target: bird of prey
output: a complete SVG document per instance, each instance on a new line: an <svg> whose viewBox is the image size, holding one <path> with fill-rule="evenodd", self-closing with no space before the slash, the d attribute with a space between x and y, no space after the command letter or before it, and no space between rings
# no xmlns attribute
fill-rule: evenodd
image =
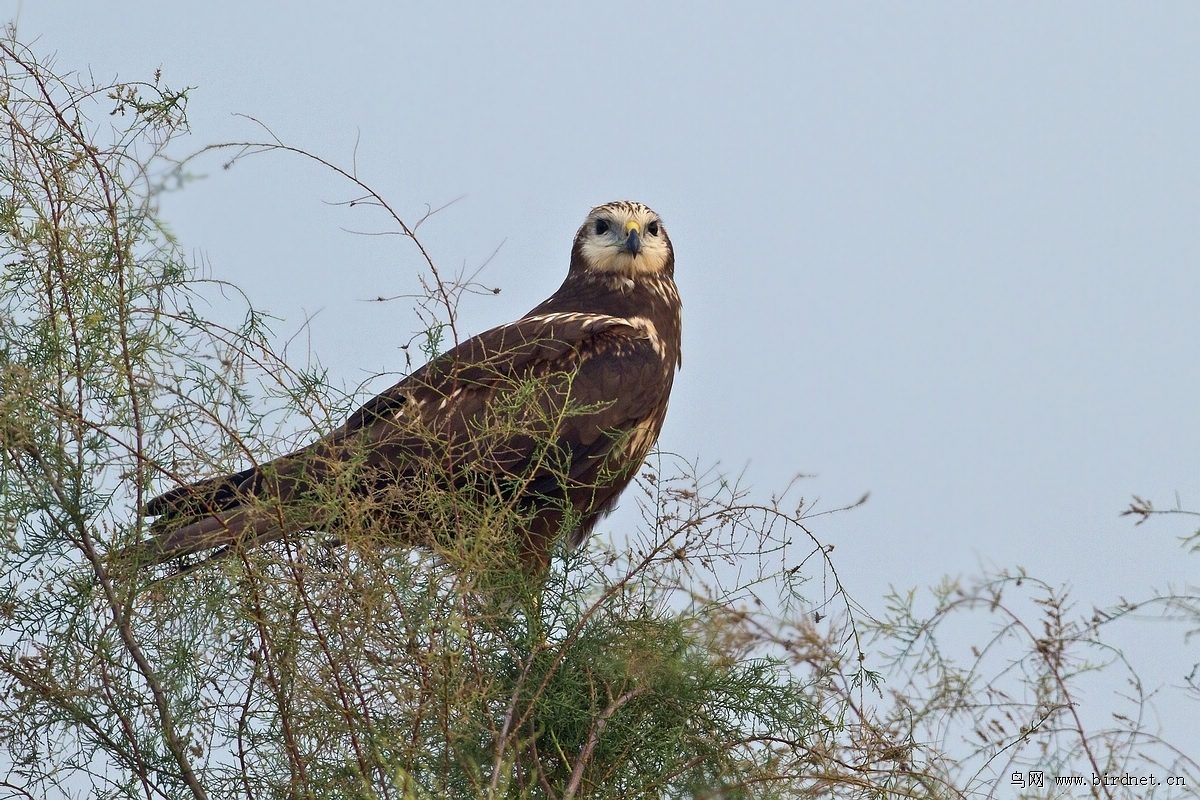
<svg viewBox="0 0 1200 800"><path fill-rule="evenodd" d="M519 319L475 336L437 357L355 411L342 426L300 450L238 472L174 488L145 503L142 515L155 518L150 537L119 552L142 566L223 555L308 530L343 537L349 526L368 524L378 535L420 545L447 533L420 528L454 528L456 515L446 510L460 494L515 510L520 523L511 549L527 574L543 573L557 540L566 535L572 548L582 543L634 476L661 432L676 369L681 366L681 304L673 276L675 254L659 215L641 203L618 200L592 209L575 236L567 276L556 292ZM457 529L448 535L469 536L472 531Z"/></svg>

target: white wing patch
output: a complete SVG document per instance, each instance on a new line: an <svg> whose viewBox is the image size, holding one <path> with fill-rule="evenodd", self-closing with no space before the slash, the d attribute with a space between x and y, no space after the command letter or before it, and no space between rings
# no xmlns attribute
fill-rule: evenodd
<svg viewBox="0 0 1200 800"><path fill-rule="evenodd" d="M649 318L642 316L636 316L624 320L628 325L638 330L644 334L650 342L654 350L660 357L664 355L665 350L664 345L655 325Z"/></svg>
<svg viewBox="0 0 1200 800"><path fill-rule="evenodd" d="M653 321L644 315L625 318L608 315L577 312L557 312L525 318L522 323L534 321L545 324L562 323L580 323L586 328L598 328L618 326L626 326L631 327L643 334L650 342L654 350L661 358L665 353L665 345Z"/></svg>
<svg viewBox="0 0 1200 800"><path fill-rule="evenodd" d="M510 324L510 326L532 322L538 322L546 324L576 322L587 324L604 323L611 321L619 321L619 319L609 315L580 312L557 312L553 313L531 316Z"/></svg>
<svg viewBox="0 0 1200 800"><path fill-rule="evenodd" d="M464 387L458 386L441 400L437 408L437 411L442 411L448 407L457 398L462 395L464 391Z"/></svg>

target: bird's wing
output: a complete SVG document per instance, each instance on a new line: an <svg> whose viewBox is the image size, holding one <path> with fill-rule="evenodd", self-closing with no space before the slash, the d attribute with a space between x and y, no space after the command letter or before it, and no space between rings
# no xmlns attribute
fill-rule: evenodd
<svg viewBox="0 0 1200 800"><path fill-rule="evenodd" d="M432 458L452 469L467 468L524 477L554 473L578 473L586 462L608 453L620 436L664 406L669 385L663 386L664 361L651 335L626 319L596 314L554 314L527 318L491 330L464 342L365 404L325 441L333 451L357 440L372 450L367 460L400 468ZM558 463L534 464L551 441L560 449ZM560 460L569 457L569 467Z"/></svg>
<svg viewBox="0 0 1200 800"><path fill-rule="evenodd" d="M380 485L397 486L417 472L440 472L439 484L478 478L494 484L515 479L520 494L552 495L566 483L602 483L602 464L618 445L626 446L648 416L662 416L669 387L662 384L663 360L651 336L626 319L596 314L559 314L525 318L469 339L364 404L341 427L303 449L240 472L172 489L146 503L145 516L162 515L153 523L154 539L141 545L145 560L163 560L241 541L270 541L290 530L321 529L328 504L318 496L342 480L352 491L371 492ZM639 464L657 429L647 442L634 443Z"/></svg>

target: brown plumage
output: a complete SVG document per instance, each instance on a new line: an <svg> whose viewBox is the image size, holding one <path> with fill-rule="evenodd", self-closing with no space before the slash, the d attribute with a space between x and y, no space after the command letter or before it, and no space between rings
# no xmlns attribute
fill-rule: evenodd
<svg viewBox="0 0 1200 800"><path fill-rule="evenodd" d="M161 564L195 554L221 554L309 530L341 536L352 518L405 543L423 544L449 532L419 529L446 524L427 496L472 490L475 501L492 497L520 511L521 530L513 548L529 572L544 570L556 539L567 534L573 547L583 541L633 477L660 433L680 353L680 302L673 279L674 254L664 226L651 208L622 200L593 208L575 237L568 276L553 295L517 321L491 329L442 354L360 408L341 427L301 450L236 473L177 487L147 502L142 514L159 518L151 525L152 537L120 552L143 565ZM357 507L355 516L338 510Z"/></svg>

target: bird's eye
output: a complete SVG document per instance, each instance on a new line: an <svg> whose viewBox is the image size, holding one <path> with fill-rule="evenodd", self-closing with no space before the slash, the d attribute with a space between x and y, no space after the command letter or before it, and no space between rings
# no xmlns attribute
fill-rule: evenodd
<svg viewBox="0 0 1200 800"><path fill-rule="evenodd" d="M595 233L599 235L605 234L609 231L610 223L606 220L600 219L595 221Z"/></svg>
<svg viewBox="0 0 1200 800"><path fill-rule="evenodd" d="M652 236L657 236L660 231L660 226L658 221L652 221L647 227L647 233Z"/></svg>

